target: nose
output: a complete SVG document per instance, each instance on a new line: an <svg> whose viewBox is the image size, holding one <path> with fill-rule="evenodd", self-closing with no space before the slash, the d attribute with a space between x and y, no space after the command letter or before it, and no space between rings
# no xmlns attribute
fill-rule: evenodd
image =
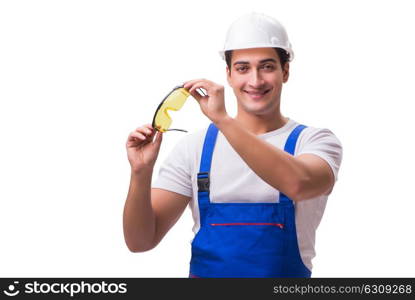
<svg viewBox="0 0 415 300"><path fill-rule="evenodd" d="M259 71L257 70L253 70L250 75L248 83L250 87L255 89L259 89L264 85L264 81Z"/></svg>

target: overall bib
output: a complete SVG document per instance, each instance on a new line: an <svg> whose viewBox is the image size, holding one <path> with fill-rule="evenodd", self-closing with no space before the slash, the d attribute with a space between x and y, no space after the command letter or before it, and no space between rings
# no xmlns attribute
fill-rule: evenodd
<svg viewBox="0 0 415 300"><path fill-rule="evenodd" d="M208 129L204 142L198 178L198 201L200 216L200 228L192 242L192 255L190 265L190 277L232 277L236 278L249 277L311 277L311 272L304 264L301 258L298 246L295 221L295 210L293 201L280 192L279 203L211 203L209 196L209 177L213 152L218 132L216 127L212 122ZM305 125L299 125L290 133L283 150L293 155L298 137Z"/></svg>

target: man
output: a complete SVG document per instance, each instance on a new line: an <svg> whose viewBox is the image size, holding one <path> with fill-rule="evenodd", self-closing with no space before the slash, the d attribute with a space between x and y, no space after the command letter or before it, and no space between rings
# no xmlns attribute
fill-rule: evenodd
<svg viewBox="0 0 415 300"><path fill-rule="evenodd" d="M303 126L280 113L280 99L282 87L289 77L289 63L294 57L285 29L274 19L262 14L252 13L239 19L231 25L222 54L226 61L227 79L237 99L237 114L234 119L227 114L224 102L224 87L209 80L199 79L188 81L183 85L199 103L202 111L212 122L208 129L186 136L175 148L161 167L158 179L151 189L152 172L162 140L162 134L158 134L153 143L155 131L149 124L140 127L130 134L127 143L127 151L132 170L130 187L124 210L124 233L127 246L134 252L150 250L156 246L189 204L195 221L190 268L190 277L310 277L312 268L311 260L315 255L314 246L316 230L323 214L327 199L334 186L342 157L341 143L330 130ZM199 93L200 89L206 90L206 96Z"/></svg>

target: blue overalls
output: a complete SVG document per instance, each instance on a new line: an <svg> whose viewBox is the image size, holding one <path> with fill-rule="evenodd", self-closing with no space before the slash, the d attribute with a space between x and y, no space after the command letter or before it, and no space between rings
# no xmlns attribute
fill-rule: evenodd
<svg viewBox="0 0 415 300"><path fill-rule="evenodd" d="M192 256L190 264L190 277L252 277L311 277L311 272L302 261L298 246L295 221L295 211L293 201L280 192L279 203L211 203L209 196L209 176L214 148L218 132L216 126L212 123L209 127L205 137L198 176L198 201L200 216L200 228L192 242ZM298 137L305 125L299 125L290 133L283 150L293 155Z"/></svg>

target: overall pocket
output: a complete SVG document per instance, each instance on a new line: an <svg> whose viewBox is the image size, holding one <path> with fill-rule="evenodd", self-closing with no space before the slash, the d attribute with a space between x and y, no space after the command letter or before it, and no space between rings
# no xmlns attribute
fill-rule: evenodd
<svg viewBox="0 0 415 300"><path fill-rule="evenodd" d="M284 228L284 224L280 223L270 223L252 222L248 222L242 223L244 222L240 222L236 223L212 223L209 225L214 226L275 226L281 228L279 229L283 229Z"/></svg>
<svg viewBox="0 0 415 300"><path fill-rule="evenodd" d="M284 219L284 211L273 203L247 204L226 203L217 205L212 203L205 219L192 244L192 261L195 275L218 274L225 276L245 276L263 277L272 276L281 271L286 253L286 233Z"/></svg>

